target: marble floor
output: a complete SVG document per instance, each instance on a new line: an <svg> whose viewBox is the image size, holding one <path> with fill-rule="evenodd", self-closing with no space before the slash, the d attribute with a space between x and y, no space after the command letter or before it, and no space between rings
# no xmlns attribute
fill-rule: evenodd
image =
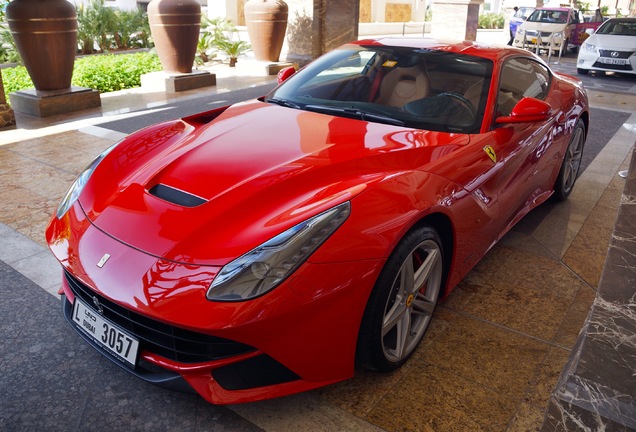
<svg viewBox="0 0 636 432"><path fill-rule="evenodd" d="M548 203L529 215L489 252L439 308L426 338L410 362L394 374L381 374L359 371L352 380L307 393L265 402L230 407L235 412L264 430L291 430L488 431L534 431L540 428L549 398L595 296L624 183L616 172L627 168L632 147L636 139L636 114L633 114L581 176L568 202L561 204ZM47 222L75 175L97 154L118 138L90 129L66 130L0 145L0 222L40 245L45 245L43 233ZM593 106L632 113L636 112L636 98L621 95L622 104L591 92L590 99Z"/></svg>

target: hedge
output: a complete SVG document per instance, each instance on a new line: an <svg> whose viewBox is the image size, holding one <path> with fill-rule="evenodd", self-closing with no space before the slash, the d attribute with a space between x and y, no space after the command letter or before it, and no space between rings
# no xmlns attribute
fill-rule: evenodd
<svg viewBox="0 0 636 432"><path fill-rule="evenodd" d="M74 65L74 71L71 85L95 89L103 93L137 87L141 85L140 78L142 74L161 70L161 65L158 57L154 54L145 53L95 55L77 58ZM2 69L2 75L5 92L8 101L8 94L22 89L33 88L33 84L26 70L22 65L17 67Z"/></svg>

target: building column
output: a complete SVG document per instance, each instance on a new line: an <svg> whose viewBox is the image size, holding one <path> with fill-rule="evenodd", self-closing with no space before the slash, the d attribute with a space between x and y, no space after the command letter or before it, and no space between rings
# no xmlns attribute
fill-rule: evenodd
<svg viewBox="0 0 636 432"><path fill-rule="evenodd" d="M244 23L242 24L239 16L239 12L242 12L242 7L240 11L239 10L238 0L208 0L208 7L207 9L208 17L212 19L215 18L225 18L227 19L236 25L244 25Z"/></svg>
<svg viewBox="0 0 636 432"><path fill-rule="evenodd" d="M480 6L484 3L484 0L433 0L432 28L431 35L435 38L475 41L477 33L479 10Z"/></svg>
<svg viewBox="0 0 636 432"><path fill-rule="evenodd" d="M359 0L314 0L314 16L313 29L314 33L313 46L313 54L315 58L343 44L358 39L359 7Z"/></svg>
<svg viewBox="0 0 636 432"><path fill-rule="evenodd" d="M286 60L303 65L325 53L345 43L358 39L359 0L285 0L289 8L289 14L286 41L288 50Z"/></svg>

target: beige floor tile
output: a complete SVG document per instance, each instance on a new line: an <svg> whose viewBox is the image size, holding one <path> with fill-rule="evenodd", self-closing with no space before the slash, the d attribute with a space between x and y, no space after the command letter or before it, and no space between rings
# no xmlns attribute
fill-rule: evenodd
<svg viewBox="0 0 636 432"><path fill-rule="evenodd" d="M556 386L560 374L570 355L569 349L557 347L550 347L545 357L539 366L537 376L531 381L528 392L524 398L526 402L535 408L541 410L545 409L549 400L550 395Z"/></svg>
<svg viewBox="0 0 636 432"><path fill-rule="evenodd" d="M585 224L582 228L563 258L563 262L567 265L588 284L592 287L597 287L599 283L601 274L606 258L607 250L613 229L589 224Z"/></svg>
<svg viewBox="0 0 636 432"><path fill-rule="evenodd" d="M402 377L407 374L415 366L416 362L409 362L395 372L389 373L384 373L369 371L359 370L353 379L320 389L316 390L316 394L320 396L332 404L359 417L365 417L383 397L398 385Z"/></svg>
<svg viewBox="0 0 636 432"><path fill-rule="evenodd" d="M393 391L384 396L366 418L370 422L388 431L503 431L515 413L516 403L509 398L495 391L436 366L425 364L418 364L400 382Z"/></svg>
<svg viewBox="0 0 636 432"><path fill-rule="evenodd" d="M540 431L543 422L544 414L542 409L538 409L527 404L521 404L510 426L506 431L509 432L536 432Z"/></svg>
<svg viewBox="0 0 636 432"><path fill-rule="evenodd" d="M554 343L564 347L571 348L574 346L578 335L585 322L594 301L596 293L591 287L585 287L579 291L565 316L554 339Z"/></svg>
<svg viewBox="0 0 636 432"><path fill-rule="evenodd" d="M537 373L540 363L544 358L549 346L534 339L483 321L463 315L442 307L435 313L434 324L412 359L417 364L432 364L452 374L493 390L516 400L521 400L526 388Z"/></svg>

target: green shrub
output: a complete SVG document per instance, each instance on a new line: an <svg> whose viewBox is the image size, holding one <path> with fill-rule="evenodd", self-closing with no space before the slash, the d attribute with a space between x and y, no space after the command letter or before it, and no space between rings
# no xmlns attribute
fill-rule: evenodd
<svg viewBox="0 0 636 432"><path fill-rule="evenodd" d="M76 59L74 69L72 85L96 89L103 93L141 86L140 78L141 74L162 70L159 58L155 55L147 53L135 53L136 54L102 55L89 56ZM8 100L8 93L23 89L33 88L33 84L24 66L10 68L6 68L2 70L5 93Z"/></svg>
<svg viewBox="0 0 636 432"><path fill-rule="evenodd" d="M74 69L73 80L73 85L96 89L103 93L141 86L140 76L146 73L161 70L161 66L158 56L147 53L134 53L136 54L104 55L83 57L76 60Z"/></svg>
<svg viewBox="0 0 636 432"><path fill-rule="evenodd" d="M15 91L29 88L33 88L33 84L24 66L19 66L15 67L2 69L2 76L6 99L9 102L8 94Z"/></svg>
<svg viewBox="0 0 636 432"><path fill-rule="evenodd" d="M478 28L483 29L503 29L505 21L505 16L501 13L497 14L493 13L485 13L480 15L479 14L478 24Z"/></svg>

